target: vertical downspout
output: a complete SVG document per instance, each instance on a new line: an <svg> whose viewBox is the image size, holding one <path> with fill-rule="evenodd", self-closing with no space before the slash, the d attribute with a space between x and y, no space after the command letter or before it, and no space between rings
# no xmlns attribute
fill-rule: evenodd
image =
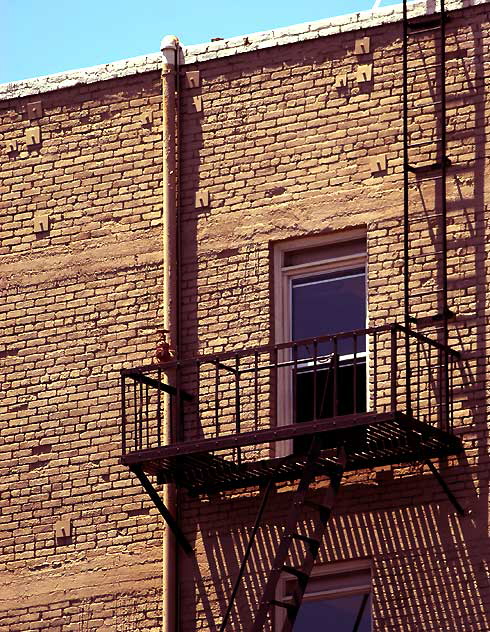
<svg viewBox="0 0 490 632"><path fill-rule="evenodd" d="M163 313L164 327L168 332L168 341L171 349L177 351L177 278L178 272L176 268L177 250L176 189L177 191L176 163L176 65L179 43L178 38L170 35L163 38L161 43L162 59L162 133L163 156L162 175L163 211L162 215L163 225ZM177 632L176 598L177 594L176 551L176 542L172 533L167 527L164 532L162 559L163 573L162 632ZM171 427L170 401L165 413L163 442L165 446L175 441L175 429ZM171 514L176 516L176 491L174 485L166 485L164 491L164 501Z"/></svg>

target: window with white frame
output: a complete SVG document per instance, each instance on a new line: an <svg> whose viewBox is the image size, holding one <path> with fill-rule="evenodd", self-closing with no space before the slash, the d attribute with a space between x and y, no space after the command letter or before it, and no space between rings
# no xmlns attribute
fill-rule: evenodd
<svg viewBox="0 0 490 632"><path fill-rule="evenodd" d="M294 632L317 632L335 630L335 632L371 632L371 560L356 560L319 566L315 567L308 583L305 593L294 627ZM279 599L286 601L291 597L295 588L295 583L294 579L282 581L279 587ZM284 620L284 610L277 607L276 618L276 630L280 630Z"/></svg>
<svg viewBox="0 0 490 632"><path fill-rule="evenodd" d="M275 321L277 342L297 341L346 332L359 332L365 329L367 317L366 276L366 240L364 231L348 231L314 239L283 243L277 246L275 256ZM283 361L291 361L293 353L297 354L294 371L284 372L278 376L283 395L278 422L284 424L364 412L367 406L366 379L366 337L362 332L320 342L313 350L312 345L304 344L284 352ZM291 443L279 446L279 452L291 451L292 447ZM332 368L335 362L335 376Z"/></svg>

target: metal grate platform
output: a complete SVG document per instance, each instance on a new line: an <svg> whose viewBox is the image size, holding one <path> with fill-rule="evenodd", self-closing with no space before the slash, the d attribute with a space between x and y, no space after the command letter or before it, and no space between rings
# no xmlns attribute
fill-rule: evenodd
<svg viewBox="0 0 490 632"><path fill-rule="evenodd" d="M383 414L366 413L260 430L253 432L187 442L127 453L122 459L123 465L138 466L146 473L156 475L160 483L174 483L194 494L236 489L264 484L272 477L277 481L294 480L301 476L306 458L306 454L292 454L283 458L272 458L240 463L239 450L246 446L261 445L289 439L317 436L321 436L322 448L318 475L328 475L336 465L336 453L340 445L344 447L347 457L346 470L353 470L411 462L422 462L428 459L457 454L462 450L462 443L453 433L445 432L397 411ZM224 457L218 452L227 452Z"/></svg>

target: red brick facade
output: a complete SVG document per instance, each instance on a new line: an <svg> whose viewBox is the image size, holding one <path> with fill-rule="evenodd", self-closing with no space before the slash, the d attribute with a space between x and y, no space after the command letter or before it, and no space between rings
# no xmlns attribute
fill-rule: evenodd
<svg viewBox="0 0 490 632"><path fill-rule="evenodd" d="M159 73L154 71L0 102L2 244L3 387L0 518L1 565L0 630L159 630L161 617L161 517L126 468L120 465L120 412L118 370L151 361L161 321L161 102ZM361 227L367 238L369 325L378 325L402 318L402 220L401 25L397 22L189 64L182 71L200 71L200 86L191 88L182 76L181 110L182 312L183 356L274 342L274 245L284 241ZM487 271L486 128L489 112L484 85L490 26L490 5L483 4L454 13L448 29L448 149L453 165L448 177L449 299L457 318L451 323L450 343L462 352L455 383L455 422L465 453L438 465L468 515L460 518L425 466L417 463L348 475L320 554L320 563L367 558L372 559L373 631L489 630L487 366ZM254 492L197 499L181 494L179 520L196 551L195 559L179 556L180 630L217 630L259 503ZM233 613L231 629L247 631L291 497L285 485L271 500ZM413 209L412 253L428 257L415 260L412 291L438 287L432 255L440 239L429 216L436 184L414 181L411 191ZM419 98L432 100L431 83L422 71L412 79ZM434 313L436 294L413 302L418 316ZM426 65L434 61L434 41L428 35L419 57ZM27 104L42 100L42 118L29 120ZM432 119L420 118L414 136L430 134ZM26 145L26 129L40 128L40 144ZM35 233L35 219L49 214L49 231ZM356 39L370 37L370 52L355 54ZM56 537L57 524L68 519L70 536ZM362 81L363 66L372 67L372 80ZM196 204L196 195L208 193L209 204Z"/></svg>

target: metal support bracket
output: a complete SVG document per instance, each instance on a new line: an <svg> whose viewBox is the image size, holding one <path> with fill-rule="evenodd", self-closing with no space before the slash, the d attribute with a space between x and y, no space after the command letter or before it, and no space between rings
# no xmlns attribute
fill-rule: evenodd
<svg viewBox="0 0 490 632"><path fill-rule="evenodd" d="M265 488L260 505L244 556L238 572L228 604L226 611L219 629L219 632L224 632L226 628L235 600L239 588L255 539L267 502L271 492L274 488L274 477L272 476L269 480Z"/></svg>
<svg viewBox="0 0 490 632"><path fill-rule="evenodd" d="M429 460L424 461L428 466L434 476L446 494L448 498L458 512L460 516L465 516L465 512L463 508L453 494L439 472L437 470L433 463Z"/></svg>
<svg viewBox="0 0 490 632"><path fill-rule="evenodd" d="M194 553L193 549L184 535L177 523L175 519L164 504L159 495L140 466L131 466L131 471L137 476L143 487L151 499L173 533L179 545L180 545L187 555L192 556Z"/></svg>

